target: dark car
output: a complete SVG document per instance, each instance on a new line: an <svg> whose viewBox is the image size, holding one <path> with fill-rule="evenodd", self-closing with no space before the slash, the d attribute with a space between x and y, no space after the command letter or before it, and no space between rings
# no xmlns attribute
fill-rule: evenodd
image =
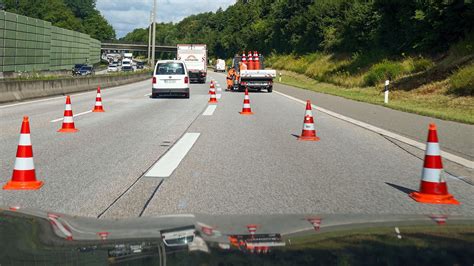
<svg viewBox="0 0 474 266"><path fill-rule="evenodd" d="M137 62L136 64L136 68L139 69L143 69L144 67L144 62Z"/></svg>
<svg viewBox="0 0 474 266"><path fill-rule="evenodd" d="M92 66L89 66L85 65L81 67L79 71L79 75L83 76L95 74L95 72Z"/></svg>
<svg viewBox="0 0 474 266"><path fill-rule="evenodd" d="M129 65L125 66L122 66L122 71L126 72L131 71L133 71L133 67L131 66L127 66Z"/></svg>
<svg viewBox="0 0 474 266"><path fill-rule="evenodd" d="M79 71L83 66L88 66L85 64L75 64L73 68L72 69L72 75L75 76L73 75L78 75L80 74Z"/></svg>

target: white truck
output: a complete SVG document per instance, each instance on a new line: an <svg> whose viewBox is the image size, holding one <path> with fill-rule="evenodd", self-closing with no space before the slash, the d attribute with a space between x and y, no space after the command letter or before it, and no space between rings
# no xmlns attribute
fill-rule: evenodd
<svg viewBox="0 0 474 266"><path fill-rule="evenodd" d="M190 81L193 82L205 83L207 75L207 46L204 44L177 44L177 59L185 62L189 77Z"/></svg>
<svg viewBox="0 0 474 266"><path fill-rule="evenodd" d="M226 68L225 64L225 60L221 59L217 59L216 62L214 69L215 72L225 72Z"/></svg>

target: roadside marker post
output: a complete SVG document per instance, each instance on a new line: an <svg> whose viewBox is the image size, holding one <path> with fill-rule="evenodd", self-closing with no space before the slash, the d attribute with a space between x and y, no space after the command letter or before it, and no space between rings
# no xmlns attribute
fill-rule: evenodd
<svg viewBox="0 0 474 266"><path fill-rule="evenodd" d="M279 73L279 82L281 82L282 77L282 73L280 71Z"/></svg>
<svg viewBox="0 0 474 266"><path fill-rule="evenodd" d="M384 103L387 104L388 104L389 98L389 85L390 81L388 80L385 81L384 94Z"/></svg>

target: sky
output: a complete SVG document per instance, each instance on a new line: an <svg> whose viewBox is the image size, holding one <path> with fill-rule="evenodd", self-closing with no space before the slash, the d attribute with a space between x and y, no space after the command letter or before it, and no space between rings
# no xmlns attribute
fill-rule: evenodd
<svg viewBox="0 0 474 266"><path fill-rule="evenodd" d="M129 32L136 28L144 28L148 26L150 17L150 11L152 10L153 0L97 0L96 6L114 28L117 34L117 38L123 37ZM157 22L177 22L190 15L204 12L215 11L221 6L225 11L228 6L235 3L235 0L157 0Z"/></svg>

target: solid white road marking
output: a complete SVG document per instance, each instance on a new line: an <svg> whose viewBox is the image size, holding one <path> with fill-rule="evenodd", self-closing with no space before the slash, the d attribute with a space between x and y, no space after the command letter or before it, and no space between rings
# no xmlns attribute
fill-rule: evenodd
<svg viewBox="0 0 474 266"><path fill-rule="evenodd" d="M48 98L45 99L35 100L24 102L17 103L8 105L4 105L0 106L0 110L2 108L13 107L15 106L27 104L41 102L58 99L64 99L64 96L60 96L56 97ZM77 96L93 92L96 93L96 91L87 91L89 92L85 92L76 94L72 94L72 96Z"/></svg>
<svg viewBox="0 0 474 266"><path fill-rule="evenodd" d="M43 99L35 100L28 101L22 102L6 105L0 105L0 109L4 108L17 106L22 105L47 101L59 99L64 99L65 96L59 96L55 97L52 97ZM97 93L97 91L95 90L90 90L92 91L88 91L79 93L72 93L71 96L77 96L86 94L91 93ZM115 87L109 88L105 91L115 90L114 89L126 88L127 85L131 85L129 84L125 84ZM140 80L139 82L135 82L137 83L141 82Z"/></svg>
<svg viewBox="0 0 474 266"><path fill-rule="evenodd" d="M93 111L91 110L84 112L73 115L73 117L75 117L80 116L85 114L90 113ZM62 119L64 118L60 118L56 119L49 121L53 123L56 122L64 120Z"/></svg>
<svg viewBox="0 0 474 266"><path fill-rule="evenodd" d="M147 93L149 94L145 94L144 97L151 96L152 93Z"/></svg>
<svg viewBox="0 0 474 266"><path fill-rule="evenodd" d="M202 115L205 116L212 116L217 106L218 105L209 105L203 113Z"/></svg>
<svg viewBox="0 0 474 266"><path fill-rule="evenodd" d="M328 110L317 106L312 104L312 108L313 108L321 112L337 118L344 121L351 123L379 134L385 136L395 139L404 143L415 147L424 151L426 144L407 138L397 134L363 122L345 116ZM459 164L466 167L470 168L474 168L474 162L456 155L446 152L442 151L441 153L442 157L446 159ZM273 91L280 95L288 98L303 104L307 103L304 101L288 95L277 91Z"/></svg>
<svg viewBox="0 0 474 266"><path fill-rule="evenodd" d="M163 178L165 177L169 177L178 166L192 147L199 137L201 133L187 133L156 163L145 175L145 177L159 177Z"/></svg>

